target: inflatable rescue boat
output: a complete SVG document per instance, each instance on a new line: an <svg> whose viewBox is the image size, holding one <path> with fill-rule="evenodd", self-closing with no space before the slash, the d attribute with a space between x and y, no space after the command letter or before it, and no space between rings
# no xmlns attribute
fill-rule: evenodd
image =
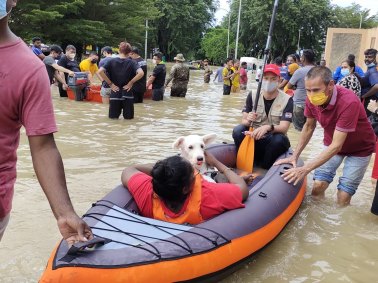
<svg viewBox="0 0 378 283"><path fill-rule="evenodd" d="M216 282L234 271L254 254L273 240L283 229L300 207L305 194L306 186L305 180L296 185L288 184L280 176L290 165L272 166L272 168L251 185L249 195L244 208L229 211L195 226L173 224L140 216L136 205L127 189L122 186L117 187L102 199L94 204L84 216L84 220L90 225L95 236L89 243L77 244L69 248L65 241L61 241L52 253L40 283L77 282L83 283L118 282L149 282ZM228 167L236 167L236 150L233 144L211 145L208 150ZM279 158L293 154L289 151Z"/></svg>

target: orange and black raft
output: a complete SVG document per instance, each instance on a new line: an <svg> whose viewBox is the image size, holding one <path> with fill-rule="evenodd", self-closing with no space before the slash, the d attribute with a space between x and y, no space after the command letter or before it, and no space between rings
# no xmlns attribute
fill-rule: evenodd
<svg viewBox="0 0 378 283"><path fill-rule="evenodd" d="M289 165L274 166L256 183L251 186L249 196L244 208L226 212L214 218L194 226L173 224L140 216L136 205L127 189L120 185L95 204L84 216L85 221L91 226L95 237L91 247L77 245L69 248L65 241L61 241L53 252L40 282L42 283L77 282L84 283L115 282L215 282L233 271L251 256L269 243L278 235L300 207L305 194L306 182L302 181L295 186L284 181L280 175ZM234 145L213 145L208 150L229 167L235 167L236 159L236 151ZM288 151L281 158L288 156L292 152Z"/></svg>

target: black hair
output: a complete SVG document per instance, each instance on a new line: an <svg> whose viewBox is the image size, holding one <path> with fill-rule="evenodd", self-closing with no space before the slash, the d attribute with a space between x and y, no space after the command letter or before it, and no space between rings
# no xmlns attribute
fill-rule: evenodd
<svg viewBox="0 0 378 283"><path fill-rule="evenodd" d="M282 66L283 60L281 56L278 57L277 56L274 60L274 63L277 65Z"/></svg>
<svg viewBox="0 0 378 283"><path fill-rule="evenodd" d="M364 55L371 55L376 56L377 54L377 50L372 48L365 50Z"/></svg>
<svg viewBox="0 0 378 283"><path fill-rule="evenodd" d="M191 164L186 160L181 157L176 155L157 162L153 167L151 172L153 189L156 194L164 200L171 201L182 201L188 196L182 191L186 188L189 189L192 184L193 180L193 168Z"/></svg>
<svg viewBox="0 0 378 283"><path fill-rule="evenodd" d="M315 54L313 50L311 49L307 49L303 50L303 56L306 62L309 63L314 63L315 61Z"/></svg>
<svg viewBox="0 0 378 283"><path fill-rule="evenodd" d="M333 77L332 72L329 68L322 66L316 66L312 68L311 68L309 72L307 73L306 78L307 79L312 79L320 77L326 86L327 85L333 80Z"/></svg>
<svg viewBox="0 0 378 283"><path fill-rule="evenodd" d="M241 66L247 65L247 62L243 62L242 61Z"/></svg>
<svg viewBox="0 0 378 283"><path fill-rule="evenodd" d="M53 51L59 54L63 52L62 48L58 45L51 45L50 48L50 52Z"/></svg>
<svg viewBox="0 0 378 283"><path fill-rule="evenodd" d="M89 54L89 56L94 55L98 56L97 52L95 51L91 51Z"/></svg>
<svg viewBox="0 0 378 283"><path fill-rule="evenodd" d="M227 58L225 62L226 64L230 61L234 62L235 61L231 58Z"/></svg>
<svg viewBox="0 0 378 283"><path fill-rule="evenodd" d="M106 52L109 54L113 54L113 51L111 47L110 46L106 46L101 49L101 53Z"/></svg>
<svg viewBox="0 0 378 283"><path fill-rule="evenodd" d="M343 62L347 63L348 66L352 68L352 72L354 73L355 71L355 64L354 60L346 60L341 63L345 63Z"/></svg>
<svg viewBox="0 0 378 283"><path fill-rule="evenodd" d="M163 56L163 54L161 52L157 52L152 55L155 56L159 58L161 61Z"/></svg>
<svg viewBox="0 0 378 283"><path fill-rule="evenodd" d="M355 55L353 54L349 54L347 58L347 60L351 61L355 61Z"/></svg>
<svg viewBox="0 0 378 283"><path fill-rule="evenodd" d="M131 51L136 54L140 55L140 52L138 48L134 46L133 45Z"/></svg>
<svg viewBox="0 0 378 283"><path fill-rule="evenodd" d="M42 41L40 37L33 37L32 39L32 43L35 43L37 41Z"/></svg>
<svg viewBox="0 0 378 283"><path fill-rule="evenodd" d="M296 63L300 62L300 58L299 54L295 53L292 55L296 62Z"/></svg>

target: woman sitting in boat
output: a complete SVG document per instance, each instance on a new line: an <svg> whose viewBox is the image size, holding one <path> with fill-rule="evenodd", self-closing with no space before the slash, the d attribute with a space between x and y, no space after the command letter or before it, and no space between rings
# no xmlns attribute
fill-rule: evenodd
<svg viewBox="0 0 378 283"><path fill-rule="evenodd" d="M124 169L122 176L122 183L130 192L133 196L143 216L174 223L181 224L186 223L193 224L197 224L229 210L245 207L243 203L247 198L249 192L246 183L243 178L239 176L219 161L211 153L205 153L206 161L209 166L214 166L228 179L229 183L212 183L204 180L200 173L196 171L187 160L179 156L173 156L149 165L138 165Z"/></svg>

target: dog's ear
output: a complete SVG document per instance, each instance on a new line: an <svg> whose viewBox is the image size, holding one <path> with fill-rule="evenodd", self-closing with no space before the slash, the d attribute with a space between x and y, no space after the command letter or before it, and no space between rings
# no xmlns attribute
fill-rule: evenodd
<svg viewBox="0 0 378 283"><path fill-rule="evenodd" d="M172 148L175 149L180 149L181 146L185 139L185 137L181 136L183 137L179 137L172 145Z"/></svg>
<svg viewBox="0 0 378 283"><path fill-rule="evenodd" d="M206 145L212 143L214 140L215 142L215 140L217 136L217 134L213 133L205 135L202 138L205 144Z"/></svg>

